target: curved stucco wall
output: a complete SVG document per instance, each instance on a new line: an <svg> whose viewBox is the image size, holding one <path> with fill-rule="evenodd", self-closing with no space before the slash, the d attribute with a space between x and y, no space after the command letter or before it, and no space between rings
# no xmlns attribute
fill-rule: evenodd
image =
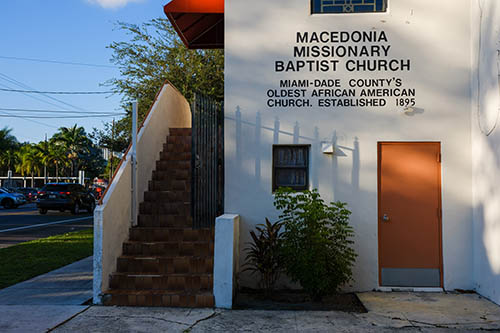
<svg viewBox="0 0 500 333"><path fill-rule="evenodd" d="M473 97L471 105L472 113L473 190L474 202L474 282L476 290L500 305L500 117L500 91L499 87L500 71L500 4L494 0L473 1L472 16L472 27L473 33L472 46L473 66L478 69L472 72L473 82Z"/></svg>
<svg viewBox="0 0 500 333"><path fill-rule="evenodd" d="M128 239L131 222L131 153L129 153L117 172L113 181L105 195L102 204L96 208L94 215L94 303L100 303L100 294L108 289L110 274L116 270L116 258L121 255L123 242ZM138 134L137 151L137 184L138 202L142 201L158 159L161 152L170 128L191 128L191 113L189 104L172 84L166 84L162 88L151 110Z"/></svg>

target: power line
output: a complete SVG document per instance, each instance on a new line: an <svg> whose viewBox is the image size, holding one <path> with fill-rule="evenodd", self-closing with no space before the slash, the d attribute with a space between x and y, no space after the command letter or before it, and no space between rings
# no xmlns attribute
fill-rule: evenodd
<svg viewBox="0 0 500 333"><path fill-rule="evenodd" d="M1 73L0 74L0 78L24 89L36 90L38 90L25 84L5 74ZM47 98L62 104L78 110L85 111L84 109L63 101L54 97L50 96L46 94L41 94L41 95L46 97ZM11 86L7 88L11 89Z"/></svg>
<svg viewBox="0 0 500 333"><path fill-rule="evenodd" d="M116 117L116 114L108 114L110 115L104 114L100 115L78 116L42 116L24 115L20 116L18 115L0 114L0 117L5 118L13 118L34 119L69 119L90 118L101 118Z"/></svg>
<svg viewBox="0 0 500 333"><path fill-rule="evenodd" d="M27 96L28 97L46 104L57 107L60 107L60 105L53 103L37 97L33 95L23 93L23 95ZM0 83L0 86L6 87L8 88L12 88L8 86L7 85ZM0 78L1 80L1 76Z"/></svg>
<svg viewBox="0 0 500 333"><path fill-rule="evenodd" d="M115 93L112 91L106 91L102 92L92 91L77 91L73 92L65 91L46 91L26 90L10 89L0 88L0 91L12 92L21 93L45 94L54 95L52 94L67 95L82 95L103 94L110 94Z"/></svg>
<svg viewBox="0 0 500 333"><path fill-rule="evenodd" d="M19 116L12 116L15 118L21 119L27 121L41 125L43 125L50 128L54 128L57 129L57 127L51 125L38 121L26 118L27 117ZM5 114L3 115L8 115L7 113L0 111L0 113ZM0 115L0 116L4 116L2 115Z"/></svg>
<svg viewBox="0 0 500 333"><path fill-rule="evenodd" d="M111 68L118 68L117 66L100 64L83 63L79 62L70 62L53 60L49 60L32 58L16 57L4 56L0 56L1 59L5 59L23 61L27 61L45 63L59 64L68 65L83 66L90 67Z"/></svg>
<svg viewBox="0 0 500 333"><path fill-rule="evenodd" d="M11 112L24 112L45 113L57 113L78 114L86 114L90 113L94 114L107 114L120 115L124 115L127 113L112 111L78 111L62 110L58 110L36 109L32 109L10 108L1 108L0 106L0 110Z"/></svg>

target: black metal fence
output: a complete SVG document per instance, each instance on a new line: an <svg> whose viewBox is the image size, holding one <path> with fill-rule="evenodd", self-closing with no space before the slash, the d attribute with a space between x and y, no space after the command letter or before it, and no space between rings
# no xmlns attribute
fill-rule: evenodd
<svg viewBox="0 0 500 333"><path fill-rule="evenodd" d="M196 94L192 106L192 160L191 164L192 172L192 182L191 191L192 195L191 206L193 222L193 228L211 228L215 223L216 217L222 214L224 210L224 113L223 103L218 103L207 98L199 94Z"/></svg>

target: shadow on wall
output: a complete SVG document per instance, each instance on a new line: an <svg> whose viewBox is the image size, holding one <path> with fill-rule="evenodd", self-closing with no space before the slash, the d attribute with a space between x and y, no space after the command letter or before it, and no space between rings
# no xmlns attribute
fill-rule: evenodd
<svg viewBox="0 0 500 333"><path fill-rule="evenodd" d="M247 243L250 242L249 231L253 229L255 223L264 223L264 216L275 221L278 217L278 212L273 205L272 184L271 180L272 170L272 144L310 144L310 187L318 189L327 202L337 200L348 202L349 206L353 213L351 217L352 224L356 229L355 243L356 250L360 255L354 269L354 275L363 278L374 280L372 267L376 262L376 256L369 244L360 240L365 239L376 239L376 228L364 228L361 221L366 221L367 217L358 214L363 214L363 210L355 208L357 202L376 202L376 193L360 190L360 144L357 136L353 139L352 146L340 145L336 130L322 135L318 127L314 127L312 135L304 134L299 122L283 124L278 117L274 117L274 122L269 125L263 123L261 114L257 112L251 121L243 118L241 108L237 107L233 114L226 114L225 120L234 123L226 127L234 130L233 157L226 159L226 168L238 171L238 179L226 180L234 186L238 183L240 193L246 193L241 196L229 198L229 212L232 206L238 207L238 212L241 216L240 251L247 247ZM329 137L335 148L335 155L324 155L321 150L322 137ZM241 274L240 286L256 287L256 280L247 274ZM282 287L294 287L290 282L283 279ZM377 218L372 216L369 220L376 222ZM264 215L274 211L274 216ZM255 220L259 214L264 214L258 218L263 220ZM283 130L284 125L292 130ZM239 262L244 263L244 254ZM339 161L345 159L340 167ZM351 170L345 170L349 164ZM350 176L344 173L350 171Z"/></svg>
<svg viewBox="0 0 500 333"><path fill-rule="evenodd" d="M255 159L255 181L260 184L262 176L261 168L263 147L262 140L263 131L273 132L273 145L280 144L280 137L287 137L292 138L292 144L311 144L311 150L310 172L311 176L311 188L320 189L320 185L318 173L319 164L318 160L321 155L321 143L326 141L321 141L318 127L314 127L314 133L312 137L305 136L300 134L300 123L295 121L293 132L288 132L280 129L280 118L275 116L274 127L263 126L260 112L257 112L255 122L242 120L242 114L239 105L235 112L235 117L225 116L225 120L230 120L235 122L236 156L236 163L241 168L243 164L242 152L245 152L245 158L249 157L249 152L244 149L242 137L243 133L243 125L253 128L254 134L253 158ZM359 141L357 137L354 137L353 146L349 147L338 144L337 132L335 130L328 136L331 136L331 142L335 148L335 153L331 155L333 185L334 190L338 182L338 158L351 158L352 162L351 183L353 190L359 190L360 158L360 152ZM283 141L288 144L290 140Z"/></svg>
<svg viewBox="0 0 500 333"><path fill-rule="evenodd" d="M421 132L427 137L435 137L433 133L467 131L470 124L465 122L457 130L457 111L470 112L470 85L471 69L469 56L461 57L470 46L470 24L456 24L453 29L443 29L442 10L446 9L449 17L462 17L463 7L452 8L449 1L437 2L431 6L426 2L413 0L394 6L394 15L385 20L369 19L355 24L360 29L378 29L386 31L394 46L393 57L408 57L409 51L414 53L414 69L411 79L418 91L419 102L417 106L403 116L410 121L401 121L399 127L391 129L390 134L394 137L404 137L414 141L417 137L406 134L416 124L421 124L423 118L432 120ZM361 148L366 156L371 147L362 146L355 140L343 147L337 146L339 154L325 160L320 152L320 140L322 136L318 128L312 129L305 123L280 123L280 117L274 118L274 126L264 113L243 121L239 106L234 115L226 119L235 122L234 151L226 163L242 172L241 182L255 181L258 185L251 184L251 194L257 202L245 212L241 212L243 224L242 235L246 238L245 213L254 216L256 207L266 212L273 210L270 180L266 178L270 168L271 152L255 153L269 148L268 143L311 143L311 187L334 190L334 198L346 201L343 196L348 191L353 205L360 201L376 206L377 193L360 190L360 160ZM230 103L255 111L262 107L255 92L265 92L276 78L269 59L291 59L290 48L273 45L266 30L277 17L288 17L279 25L275 25L274 29L290 35L291 44L294 31L314 30L321 23L319 19L312 23L298 11L294 0L278 6L273 10L262 11L260 6L248 6L241 2L233 2L234 13L242 13L228 18L227 26L232 30L232 36L228 36L229 53L226 70L252 66L256 70L239 71L237 75L226 74L227 85L230 89ZM447 278L455 287L471 287L472 254L471 222L472 203L467 195L460 194L460 181L443 188L443 197L449 206L464 207L460 212L451 212L443 232L456 232L456 237L450 237L443 243L446 259L445 268L455 273ZM315 121L332 142L337 142L342 133L370 133L375 123L390 127L396 110L385 110L381 112L350 113L339 107L336 113L317 114ZM363 269L363 259L367 266L373 267L371 260L377 256L376 249L365 244L367 240L376 242L376 232L366 227L375 217L355 214L366 214L353 209L352 221L361 220L356 229L356 235L364 234L363 243L357 242L357 250L360 255L356 269ZM471 175L470 162L460 163L460 140L467 142L466 135L457 133L448 144L450 154L446 156L454 165L455 175ZM333 122L340 117L351 117L338 132L325 133L321 123ZM353 29L347 18L339 17L338 24L333 24L332 29ZM410 6L411 13L404 21L397 19L403 10L401 6ZM235 202L234 207L243 207L249 203L234 196L228 199ZM352 159L351 178L346 177L345 159ZM490 35L492 22L486 19L482 22L486 31L483 36ZM363 165L363 178L367 172L374 172L374 165ZM482 230L476 238L484 241L487 230ZM238 190L249 192L248 184L241 184ZM250 145L248 141L249 135L256 136ZM477 126L477 118L474 114L472 126ZM462 193L470 192L470 188L462 188ZM307 133L303 133L301 126L308 128ZM364 280L361 272L354 274ZM332 177L325 178L326 170ZM239 6L244 6L244 10L237 10ZM373 273L370 269L366 269L367 274ZM489 257L491 270L493 263ZM372 275L365 280L374 279Z"/></svg>
<svg viewBox="0 0 500 333"><path fill-rule="evenodd" d="M499 81L498 53L500 48L500 26L497 22L500 15L500 7L497 1L492 0L488 1L479 0L475 5L476 22L473 22L477 29L473 46L477 52L475 53L473 77L473 127L474 207L474 279L476 289L482 294L500 305L500 212L499 207L500 189L500 99L498 87Z"/></svg>

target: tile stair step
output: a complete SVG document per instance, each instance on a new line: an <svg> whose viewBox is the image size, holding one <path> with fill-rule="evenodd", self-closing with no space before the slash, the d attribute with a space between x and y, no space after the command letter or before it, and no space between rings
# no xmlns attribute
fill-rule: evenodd
<svg viewBox="0 0 500 333"><path fill-rule="evenodd" d="M203 241L197 242L193 241L189 242L180 242L176 241L168 242L151 242L129 241L123 242L123 255L134 256L140 255L147 256L185 256L208 257L213 257L214 249L214 243Z"/></svg>
<svg viewBox="0 0 500 333"><path fill-rule="evenodd" d="M160 228L192 228L193 223L191 217L187 215L173 214L168 215L159 213L148 213L150 214L141 213L138 217L138 227L153 228L155 227Z"/></svg>
<svg viewBox="0 0 500 333"><path fill-rule="evenodd" d="M142 202L139 206L139 214L152 215L167 215L190 216L191 214L191 206L189 202Z"/></svg>
<svg viewBox="0 0 500 333"><path fill-rule="evenodd" d="M191 153L190 151L188 152L175 153L165 152L161 152L160 155L160 161L175 161L179 162L184 161L191 161Z"/></svg>
<svg viewBox="0 0 500 333"><path fill-rule="evenodd" d="M187 143L169 143L167 138L167 143L163 145L163 152L166 152L171 154L180 153L184 153L191 152L191 142Z"/></svg>
<svg viewBox="0 0 500 333"><path fill-rule="evenodd" d="M146 274L142 273L136 274L121 273L115 272L110 276L110 289L129 290L155 290L178 291L188 291L192 292L205 291L211 291L213 287L213 274L207 274Z"/></svg>
<svg viewBox="0 0 500 333"><path fill-rule="evenodd" d="M159 171L166 171L174 169L190 169L191 164L191 160L187 161L164 161L158 160L160 161L156 161L156 170Z"/></svg>
<svg viewBox="0 0 500 333"><path fill-rule="evenodd" d="M163 171L164 170L159 171L157 170L153 171L152 179L155 180L167 180L171 179L180 180L190 180L191 178L191 170L190 168L186 169L182 169L178 168L180 169L174 169Z"/></svg>
<svg viewBox="0 0 500 333"><path fill-rule="evenodd" d="M181 136L174 135L170 136L167 136L166 143L169 144L187 144L191 145L192 143L192 137L190 134L189 136L185 135Z"/></svg>
<svg viewBox="0 0 500 333"><path fill-rule="evenodd" d="M169 136L191 136L192 130L191 128L170 128L169 131Z"/></svg>
<svg viewBox="0 0 500 333"><path fill-rule="evenodd" d="M183 241L187 242L200 241L210 242L213 241L213 233L208 229L204 229L194 230L190 227L186 227L182 228L178 227L132 227L130 230L130 240L134 241L153 242L176 242Z"/></svg>
<svg viewBox="0 0 500 333"><path fill-rule="evenodd" d="M156 180L149 181L147 190L152 191L190 191L191 187L191 182L186 180L164 180L160 181Z"/></svg>
<svg viewBox="0 0 500 333"><path fill-rule="evenodd" d="M105 293L104 302L105 305L125 306L174 307L191 307L195 308L214 307L214 298L212 292L200 292L196 293L182 292L173 292L154 290L139 291L119 290L110 290Z"/></svg>
<svg viewBox="0 0 500 333"><path fill-rule="evenodd" d="M144 202L186 202L190 203L191 199L191 192L187 191L171 190L169 191L146 191L144 194Z"/></svg>
<svg viewBox="0 0 500 333"><path fill-rule="evenodd" d="M202 257L186 256L181 257L181 256L170 257L164 256L147 257L127 256L119 256L117 263L117 271L121 273L133 274L137 273L148 274L178 274L182 273L187 274L209 274L213 272L213 257L209 256Z"/></svg>

